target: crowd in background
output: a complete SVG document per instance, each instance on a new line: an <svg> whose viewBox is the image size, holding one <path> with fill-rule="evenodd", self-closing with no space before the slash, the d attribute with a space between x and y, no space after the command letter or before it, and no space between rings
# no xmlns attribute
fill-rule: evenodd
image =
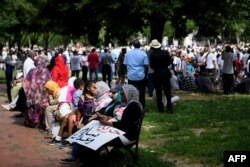
<svg viewBox="0 0 250 167"><path fill-rule="evenodd" d="M100 49L83 47L78 41L73 48L62 49L61 47L50 51L21 49L17 54L15 49L8 50L4 47L1 57L1 67L5 72L7 91L8 103L10 104L3 106L9 110L22 112L16 117L24 117L24 124L29 127L35 128L39 128L42 133L46 133L47 137L52 139L48 144L52 145L62 143L65 129L66 128L69 135L73 134L81 125L85 125L92 120L99 119L104 125L115 126L127 132L124 138L119 139L122 144L134 142L136 130L135 126L140 118L140 113L147 110L145 98L146 91L151 98L156 90L157 108L159 112L164 112L164 105L162 101L162 90L167 99L166 108L168 113L173 113L173 108L171 100L173 96L173 90L211 92L220 91L227 95L236 92L245 93L249 93L250 59L250 47L247 45L219 45L178 47L170 46L163 48L161 44L156 40L152 40L149 46L143 46L137 39L132 46L119 49L118 53L111 49L106 48ZM72 162L76 161L77 157L73 151L71 157L62 160ZM65 142L63 146L72 146L72 143ZM131 115L132 110L137 111L135 115ZM99 74L102 74L102 80L101 82ZM78 149L79 145L72 148Z"/></svg>

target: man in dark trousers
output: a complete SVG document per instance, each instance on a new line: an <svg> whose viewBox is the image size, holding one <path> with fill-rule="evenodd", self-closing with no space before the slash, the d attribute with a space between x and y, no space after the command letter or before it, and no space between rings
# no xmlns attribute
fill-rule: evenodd
<svg viewBox="0 0 250 167"><path fill-rule="evenodd" d="M11 83L13 79L13 74L16 63L13 59L12 56L14 53L15 55L15 51L12 50L7 56L5 59L5 67L6 65L5 74L6 81L7 91L8 101L10 104L12 100L11 95Z"/></svg>
<svg viewBox="0 0 250 167"><path fill-rule="evenodd" d="M145 107L145 96L146 82L146 78L148 62L148 58L146 53L140 49L141 44L140 44L139 40L135 40L133 43L134 49L133 49L126 53L123 64L125 64L127 68L127 72L128 84L130 84L134 86L138 89L139 93L139 100L143 107L144 109Z"/></svg>
<svg viewBox="0 0 250 167"><path fill-rule="evenodd" d="M162 100L162 89L167 99L167 112L169 113L173 113L173 109L171 101L171 88L170 81L171 75L170 71L168 67L171 63L171 58L168 52L169 51L162 50L161 48L161 44L160 44L156 39L152 40L150 44L152 51L149 56L150 62L149 60L151 68L154 70L154 84L156 92L157 102L157 107L159 112L164 112L164 108Z"/></svg>
<svg viewBox="0 0 250 167"><path fill-rule="evenodd" d="M236 58L236 56L233 52L232 54L232 49L228 44L225 48L225 51L223 55L222 53L222 60L224 61L222 71L222 82L223 86L224 94L229 94L233 93L234 74L234 65L233 63Z"/></svg>

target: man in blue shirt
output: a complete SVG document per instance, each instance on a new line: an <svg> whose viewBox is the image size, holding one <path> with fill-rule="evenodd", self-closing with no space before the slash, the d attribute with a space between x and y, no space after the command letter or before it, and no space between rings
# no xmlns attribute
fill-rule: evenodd
<svg viewBox="0 0 250 167"><path fill-rule="evenodd" d="M127 68L127 72L128 84L130 84L134 86L138 89L139 93L139 100L143 106L144 108L145 106L145 98L146 78L148 62L148 58L147 55L144 51L140 50L140 43L137 39L133 44L134 45L134 49L130 50L125 56L123 64L125 64Z"/></svg>

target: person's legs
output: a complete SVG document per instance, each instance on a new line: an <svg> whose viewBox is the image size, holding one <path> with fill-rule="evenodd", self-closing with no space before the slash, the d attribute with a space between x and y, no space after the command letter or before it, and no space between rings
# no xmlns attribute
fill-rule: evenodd
<svg viewBox="0 0 250 167"><path fill-rule="evenodd" d="M93 77L92 79L94 71L91 67L89 70L89 80L92 81L93 79Z"/></svg>
<svg viewBox="0 0 250 167"><path fill-rule="evenodd" d="M6 81L7 92L8 100L10 103L12 101L11 92L11 85L12 77L12 73L5 73Z"/></svg>
<svg viewBox="0 0 250 167"><path fill-rule="evenodd" d="M173 109L171 101L171 92L170 77L169 79L166 75L162 81L163 81L163 85L161 86L163 86L163 90L167 100L167 112L172 113L173 111Z"/></svg>
<svg viewBox="0 0 250 167"><path fill-rule="evenodd" d="M224 74L223 72L222 76L222 80L223 86L224 94L229 94L230 92L230 88L231 84L230 81L231 83L230 78L228 74Z"/></svg>
<svg viewBox="0 0 250 167"><path fill-rule="evenodd" d="M108 80L108 84L111 89L111 80L112 82L111 78L112 70L110 65L107 65L107 70Z"/></svg>
<svg viewBox="0 0 250 167"><path fill-rule="evenodd" d="M50 105L46 107L45 111L45 115L44 120L45 118L44 123L45 121L46 131L47 129L50 133L52 129L52 125L53 123L54 117L53 113L57 107L57 105Z"/></svg>
<svg viewBox="0 0 250 167"><path fill-rule="evenodd" d="M79 78L80 70L76 70L75 74L76 72L75 76L78 78Z"/></svg>
<svg viewBox="0 0 250 167"><path fill-rule="evenodd" d="M71 77L75 76L76 75L76 71L74 70L72 70L71 73Z"/></svg>
<svg viewBox="0 0 250 167"><path fill-rule="evenodd" d="M61 163L75 163L77 161L80 151L83 146L79 145L81 144L75 143L73 144L73 148L71 154L71 155L65 158L61 159Z"/></svg>
<svg viewBox="0 0 250 167"><path fill-rule="evenodd" d="M84 82L85 84L87 80L88 67L84 66L82 66L82 79Z"/></svg>
<svg viewBox="0 0 250 167"><path fill-rule="evenodd" d="M145 80L143 79L144 80L136 81L128 80L128 84L130 84L134 86L138 89L139 93L139 100L143 107L144 109L145 107Z"/></svg>
<svg viewBox="0 0 250 167"><path fill-rule="evenodd" d="M103 65L102 68L101 72L102 74L102 79L105 83L106 81L106 77L107 73L106 69L106 65Z"/></svg>
<svg viewBox="0 0 250 167"><path fill-rule="evenodd" d="M234 75L232 74L228 74L228 82L229 86L228 90L229 88L229 93L233 93L234 79Z"/></svg>
<svg viewBox="0 0 250 167"><path fill-rule="evenodd" d="M156 75L154 75L154 83L156 94L157 107L159 112L164 112L164 109L162 99L162 85L161 80L162 78Z"/></svg>
<svg viewBox="0 0 250 167"><path fill-rule="evenodd" d="M66 117L64 117L60 127L60 129L58 133L59 134L57 135L62 137L64 132L65 127L68 125L68 118Z"/></svg>
<svg viewBox="0 0 250 167"><path fill-rule="evenodd" d="M98 68L94 70L95 74L95 81L98 81L99 80L98 75Z"/></svg>
<svg viewBox="0 0 250 167"><path fill-rule="evenodd" d="M71 115L68 119L68 132L69 136L73 134L73 129L75 125L76 117L76 115L72 114L74 115Z"/></svg>
<svg viewBox="0 0 250 167"><path fill-rule="evenodd" d="M153 81L153 73L148 73L147 83L148 93L151 98L153 95L154 86Z"/></svg>

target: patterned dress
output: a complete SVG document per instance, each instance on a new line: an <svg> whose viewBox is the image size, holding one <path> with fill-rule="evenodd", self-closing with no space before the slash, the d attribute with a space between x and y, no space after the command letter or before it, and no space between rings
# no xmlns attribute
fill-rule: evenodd
<svg viewBox="0 0 250 167"><path fill-rule="evenodd" d="M45 107L43 107L43 105L48 103L48 94L45 88L44 89L44 85L49 79L50 81L51 77L49 71L45 66L46 62L44 58L40 56L35 59L35 64L36 68L30 70L25 79L24 88L27 100L27 109L25 112L25 120L24 124L27 126L35 128L42 120L44 112Z"/></svg>

